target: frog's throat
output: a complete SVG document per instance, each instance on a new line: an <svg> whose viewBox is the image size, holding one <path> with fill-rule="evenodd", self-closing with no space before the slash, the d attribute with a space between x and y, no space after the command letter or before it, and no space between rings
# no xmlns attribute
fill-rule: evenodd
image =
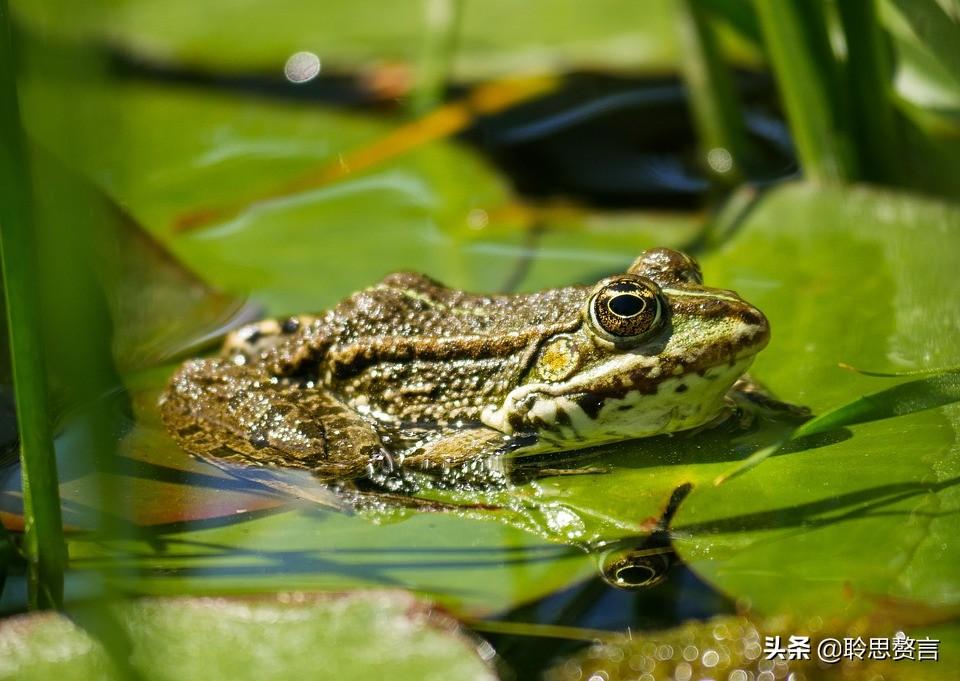
<svg viewBox="0 0 960 681"><path fill-rule="evenodd" d="M717 417L725 407L725 394L752 362L754 355L750 354L735 361L706 369L663 378L656 383L654 388L621 389L614 393L579 392L568 384L529 384L513 389L499 408L487 407L480 416L483 423L504 433L536 432L541 442L541 449L568 449L686 430L704 425ZM656 364L657 358L649 357L650 364Z"/></svg>

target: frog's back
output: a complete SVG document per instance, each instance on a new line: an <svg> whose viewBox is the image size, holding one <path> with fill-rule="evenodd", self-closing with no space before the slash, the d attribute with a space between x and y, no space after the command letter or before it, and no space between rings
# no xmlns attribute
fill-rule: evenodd
<svg viewBox="0 0 960 681"><path fill-rule="evenodd" d="M575 325L588 292L585 287L568 287L521 295L488 295L471 293L447 287L421 274L400 272L388 276L379 284L354 294L340 303L327 314L336 343L342 346L368 342L372 339L401 338L416 342L421 353L428 354L444 342L457 341L463 346L479 343L484 339L528 339L561 327Z"/></svg>
<svg viewBox="0 0 960 681"><path fill-rule="evenodd" d="M575 328L588 290L578 286L522 295L479 295L448 288L420 274L398 273L386 277L380 284L353 294L317 320L317 333L324 336L325 351L318 355L318 380L360 411L409 422L476 421L483 407L501 399L519 381L544 338Z"/></svg>

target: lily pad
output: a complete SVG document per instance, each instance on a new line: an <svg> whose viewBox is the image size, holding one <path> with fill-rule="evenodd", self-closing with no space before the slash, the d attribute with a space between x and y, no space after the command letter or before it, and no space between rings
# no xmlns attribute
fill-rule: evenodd
<svg viewBox="0 0 960 681"><path fill-rule="evenodd" d="M147 0L86 3L82 10L69 2L12 2L18 17L31 28L49 35L99 39L142 59L212 71L282 74L285 61L293 53L307 49L320 56L324 70L343 71L387 63L415 64L427 27L426 3L378 2L374 12L370 5L334 0L310 6L290 0L241 3L219 0L199 6L184 0L173 0L160 6ZM489 0L483 3L464 3L461 32L452 66L454 77L473 79L520 72L602 68L663 70L674 68L679 55L670 1L654 0L639 4L625 0L604 0L587 5L573 0L537 0L520 6L507 0ZM750 54L743 42L733 42L741 59ZM251 35L250 26L257 26L256 35Z"/></svg>
<svg viewBox="0 0 960 681"><path fill-rule="evenodd" d="M112 641L128 655L130 668L143 681L245 679L264 681L295 678L356 678L496 680L488 661L493 651L477 639L465 634L452 618L400 591L348 595L289 593L250 599L199 598L191 599L147 599L117 604L110 609L125 642ZM104 643L61 614L43 613L9 618L0 623L0 679L26 681L66 677L79 680L125 679Z"/></svg>
<svg viewBox="0 0 960 681"><path fill-rule="evenodd" d="M709 583L766 613L803 612L852 617L895 598L935 608L960 605L960 586L953 568L960 560L960 455L960 406L954 405L873 421L799 440L755 469L720 486L702 484L694 489L674 519L675 543L682 557ZM843 370L838 363L891 372L955 366L960 360L957 331L960 320L960 285L954 276L960 244L960 209L938 201L866 188L827 189L798 185L778 190L760 203L726 246L704 260L706 272L758 304L770 316L774 340L756 361L755 372L773 389L822 412L915 377L879 378Z"/></svg>
<svg viewBox="0 0 960 681"><path fill-rule="evenodd" d="M73 93L71 84L34 80L25 97L25 117L38 141L53 150L79 145L79 171L91 179L189 267L222 291L240 296L252 294L276 315L323 309L353 290L367 286L393 271L408 269L424 272L452 286L491 291L502 288L529 265L529 211L516 205L507 184L482 159L457 143L435 142L362 173L275 199L256 202L255 198L337 161L338 155L382 138L396 127L381 119L311 107L271 104L248 98L138 85L108 88L84 87L77 124L88 130L80 139L43 112L57 109ZM675 244L690 239L698 222L686 216L631 214L604 219L572 211L565 216L562 229L546 231L540 241L557 262L549 277L535 261L536 283L557 285L621 266L646 246ZM192 211L239 203L253 204L238 215L203 229L177 231L178 219ZM584 253L578 245L590 234L598 245ZM100 124L103 119L117 121L113 127ZM584 236L563 237L571 230Z"/></svg>
<svg viewBox="0 0 960 681"><path fill-rule="evenodd" d="M195 593L250 594L290 589L326 590L400 588L424 595L457 613L477 617L487 616L542 597L596 574L595 561L578 549L552 544L523 531L494 522L481 522L449 513L421 513L400 522L377 524L365 519L300 502L272 512L248 514L229 520L173 524L140 531L140 541L109 541L76 537L70 543L75 578L88 579L103 571L119 576L125 587L144 594L175 595ZM86 584L75 583L74 596L85 595Z"/></svg>
<svg viewBox="0 0 960 681"><path fill-rule="evenodd" d="M118 127L86 136L79 156L86 167L77 169L96 182L193 270L202 271L209 282L233 294L254 291L274 309L282 299L295 310L318 308L329 302L320 287L311 292L303 284L321 275L333 281L374 280L386 273L384 265L370 252L370 242L377 240L380 253L393 252L395 266L423 269L424 261L447 262L443 229L463 226L471 209L504 202L506 187L478 158L454 146L432 145L380 170L288 198L262 203L227 223L171 239L178 218L189 211L250 200L314 169L336 162L338 154L384 135L391 127L368 118L303 107L268 105L251 99L216 97L209 93L133 87L84 94L90 118L122 116ZM58 102L64 94L37 87L30 101L37 115L31 117L37 137L54 150L69 146L68 133L42 113ZM254 251L282 266L255 267L243 260ZM325 249L304 249L304 241L319 237L327 244ZM421 234L420 240L410 239L410 233Z"/></svg>

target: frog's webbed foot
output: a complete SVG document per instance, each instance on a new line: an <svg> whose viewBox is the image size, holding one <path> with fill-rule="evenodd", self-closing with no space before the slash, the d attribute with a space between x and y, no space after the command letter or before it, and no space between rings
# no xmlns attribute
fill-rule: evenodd
<svg viewBox="0 0 960 681"><path fill-rule="evenodd" d="M424 446L404 460L404 468L415 466L422 470L431 471L440 478L433 483L444 486L502 487L512 484L522 484L536 479L558 476L607 474L610 468L602 466L565 467L549 454L526 457L509 457L510 453L533 446L537 441L536 435L506 435L490 428L473 428L448 434Z"/></svg>
<svg viewBox="0 0 960 681"><path fill-rule="evenodd" d="M783 421L803 422L811 418L811 412L808 407L789 403L779 400L764 386L746 373L733 385L727 396L731 403L741 415L741 420L749 417L748 426L752 420L752 415L760 415L774 420Z"/></svg>
<svg viewBox="0 0 960 681"><path fill-rule="evenodd" d="M747 430L752 425L754 418L753 413L739 407L728 394L725 399L725 403L718 414L705 423L693 428L679 432L676 436L688 438L698 436L702 433L722 428L727 428L739 430Z"/></svg>
<svg viewBox="0 0 960 681"><path fill-rule="evenodd" d="M695 436L705 431L717 429L724 429L734 431L743 431L751 429L758 416L775 421L801 423L811 418L811 411L806 407L785 402L775 398L769 390L747 374L736 381L726 395L725 404L720 412L708 422L690 430L683 431L683 436L688 437Z"/></svg>
<svg viewBox="0 0 960 681"><path fill-rule="evenodd" d="M321 479L351 478L363 473L368 461L382 450L381 440L375 430L358 415L327 392L280 380L223 358L188 361L173 377L160 403L163 420L176 441L186 450L205 459L251 466L307 469Z"/></svg>

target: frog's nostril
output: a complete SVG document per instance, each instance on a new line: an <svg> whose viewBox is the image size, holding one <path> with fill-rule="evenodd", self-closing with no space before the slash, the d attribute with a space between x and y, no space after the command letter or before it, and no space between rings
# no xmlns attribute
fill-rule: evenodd
<svg viewBox="0 0 960 681"><path fill-rule="evenodd" d="M740 311L741 320L746 324L753 326L763 327L768 330L768 322L764 314L754 308L746 308Z"/></svg>
<svg viewBox="0 0 960 681"><path fill-rule="evenodd" d="M770 329L769 324L765 316L757 310L751 309L743 314L742 318L745 323L754 329L754 335L751 341L754 346L758 350L766 346L770 338Z"/></svg>

